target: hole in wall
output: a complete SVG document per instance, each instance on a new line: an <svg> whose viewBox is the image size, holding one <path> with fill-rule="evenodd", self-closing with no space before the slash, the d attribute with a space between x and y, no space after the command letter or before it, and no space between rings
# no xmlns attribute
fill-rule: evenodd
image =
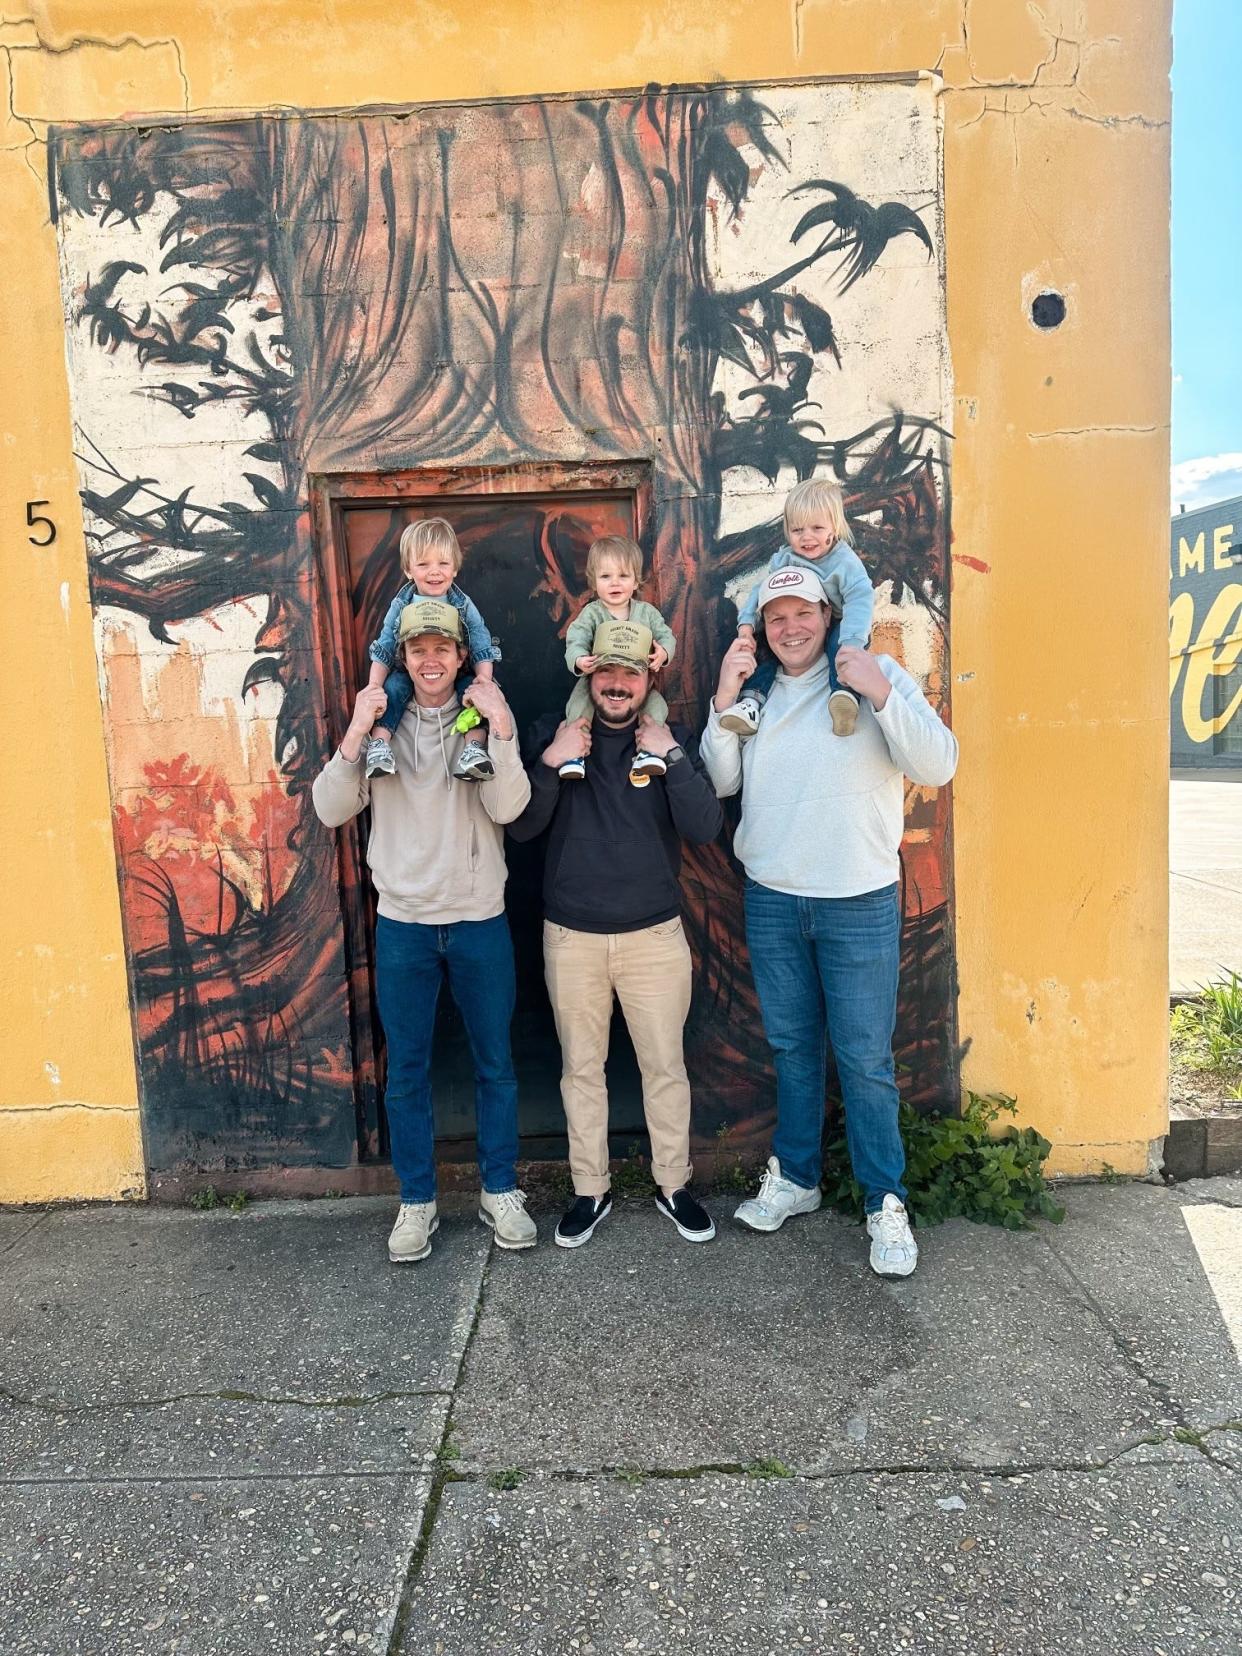
<svg viewBox="0 0 1242 1656"><path fill-rule="evenodd" d="M1032 302L1030 312L1033 323L1038 327L1045 330L1056 328L1064 321L1066 314L1066 301L1061 293L1054 291L1041 292Z"/></svg>

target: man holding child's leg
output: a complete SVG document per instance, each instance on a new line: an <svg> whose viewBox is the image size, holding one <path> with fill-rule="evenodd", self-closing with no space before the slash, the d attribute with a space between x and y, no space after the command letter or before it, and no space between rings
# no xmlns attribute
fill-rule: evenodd
<svg viewBox="0 0 1242 1656"><path fill-rule="evenodd" d="M556 1228L555 1241L568 1249L585 1244L611 1209L605 1067L614 994L622 1006L641 1072L658 1206L687 1241L708 1241L716 1234L712 1219L689 1193L690 1092L683 1057L683 1029L691 998L691 959L680 916L680 844L709 842L720 830L723 815L688 731L639 716L650 687L651 632L634 622L608 621L598 627L592 644L591 719L544 721L532 736L531 801L508 831L523 842L550 828L544 884L546 977L562 1051L562 1083L575 1201ZM636 746L663 760L665 770L640 789L632 784L631 768ZM561 769L568 760L591 758L580 779L562 780Z"/></svg>

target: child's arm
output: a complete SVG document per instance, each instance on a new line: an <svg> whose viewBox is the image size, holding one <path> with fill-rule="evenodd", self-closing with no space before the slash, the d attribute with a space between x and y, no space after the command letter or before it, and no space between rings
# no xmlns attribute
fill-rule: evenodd
<svg viewBox="0 0 1242 1656"><path fill-rule="evenodd" d="M500 649L493 639L479 609L467 595L461 593L460 613L466 630L468 646L472 665L477 675L490 680L492 676L492 664L502 659ZM484 665L488 669L485 675L479 672Z"/></svg>
<svg viewBox="0 0 1242 1656"><path fill-rule="evenodd" d="M576 675L581 675L584 670L579 662L592 659L592 647L596 623L593 603L588 603L569 625L566 634L565 658L568 669Z"/></svg>
<svg viewBox="0 0 1242 1656"><path fill-rule="evenodd" d="M676 648L676 638L659 611L648 604L645 619L656 645L663 650L663 660L657 664L663 666L673 659Z"/></svg>
<svg viewBox="0 0 1242 1656"><path fill-rule="evenodd" d="M397 629L401 613L409 600L409 584L400 589L388 607L378 636L369 647L368 654L373 665L368 680L369 684L382 683L387 671L398 664ZM377 676L374 670L376 666L384 668Z"/></svg>
<svg viewBox="0 0 1242 1656"><path fill-rule="evenodd" d="M865 648L871 632L874 609L874 589L866 569L858 555L840 542L833 555L838 567L834 571L840 583L842 616L839 631L838 644L852 644Z"/></svg>
<svg viewBox="0 0 1242 1656"><path fill-rule="evenodd" d="M368 687L382 687L389 672L394 669L386 665L382 661L372 660L370 665L367 682Z"/></svg>

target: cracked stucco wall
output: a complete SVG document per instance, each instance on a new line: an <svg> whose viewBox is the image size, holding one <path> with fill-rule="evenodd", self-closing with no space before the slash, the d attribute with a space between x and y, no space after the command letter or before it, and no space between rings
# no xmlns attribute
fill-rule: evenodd
<svg viewBox="0 0 1242 1656"><path fill-rule="evenodd" d="M1054 1140L1060 1169L1142 1171L1165 1122L1167 692L1163 656L1167 612L1169 0L929 0L914 8L905 0L602 0L596 7L500 0L484 13L460 0L401 7L375 0L251 5L76 0L37 6L0 24L5 306L2 470L7 534L1 576L5 707L11 709L0 796L6 882L0 986L6 1061L0 1099L0 1201L141 1193L142 1155L98 694L75 478L54 231L48 221L45 138L49 123L464 99L694 80L878 75L932 68L943 78L947 301L954 384L954 715L965 757L956 790L957 925L966 1085L1016 1093L1024 1113ZM1046 288L1065 295L1066 321L1049 333L1031 325L1029 303ZM58 525L51 546L32 546L25 514L31 500ZM39 720L18 713L54 704L55 748Z"/></svg>

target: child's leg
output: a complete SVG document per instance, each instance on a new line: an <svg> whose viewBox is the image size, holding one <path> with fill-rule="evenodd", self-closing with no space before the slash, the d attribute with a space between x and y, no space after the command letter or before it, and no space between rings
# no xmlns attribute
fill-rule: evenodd
<svg viewBox="0 0 1242 1656"><path fill-rule="evenodd" d="M829 668L830 693L842 688L836 672L836 655L839 642L840 624L838 620L834 620L827 633L825 643L825 651Z"/></svg>
<svg viewBox="0 0 1242 1656"><path fill-rule="evenodd" d="M640 745L636 745L635 755L631 765L629 780L633 786L646 786L651 777L666 774L667 764L664 758L647 750ZM667 725L668 705L659 692L652 690L645 700L641 710L642 714L657 723Z"/></svg>
<svg viewBox="0 0 1242 1656"><path fill-rule="evenodd" d="M856 694L840 683L836 670L836 656L839 639L839 622L834 621L827 634L825 645L825 651L828 663L830 687L828 705L835 735L845 737L852 735L855 731L859 709L859 702Z"/></svg>
<svg viewBox="0 0 1242 1656"><path fill-rule="evenodd" d="M745 681L735 703L720 715L721 727L746 740L758 731L762 708L775 680L777 664L773 657L759 662L751 676Z"/></svg>
<svg viewBox="0 0 1242 1656"><path fill-rule="evenodd" d="M456 678L455 687L464 712L471 704L466 701L466 694L475 682L475 677L468 671L464 671ZM486 721L481 720L472 725L466 733L470 740L486 751L488 735L488 729Z"/></svg>
<svg viewBox="0 0 1242 1656"><path fill-rule="evenodd" d="M641 709L641 714L649 718L655 723L667 725L669 712L668 704L658 690L651 690Z"/></svg>
<svg viewBox="0 0 1242 1656"><path fill-rule="evenodd" d="M462 731L465 737L459 756L453 768L453 775L460 779L478 782L486 780L495 775L495 768L487 749L487 726L484 721L471 725ZM471 706L463 700L474 681L470 673L462 673L456 681L456 688L463 703L463 713ZM459 713L458 729L462 730Z"/></svg>
<svg viewBox="0 0 1242 1656"><path fill-rule="evenodd" d="M583 675L576 679L574 687L566 706L566 720L571 721L582 718L592 718L594 710L590 695L590 675Z"/></svg>
<svg viewBox="0 0 1242 1656"><path fill-rule="evenodd" d="M742 687L739 699L750 697L762 705L769 695L776 676L778 664L773 656L758 663L754 672Z"/></svg>
<svg viewBox="0 0 1242 1656"><path fill-rule="evenodd" d="M413 695L413 683L408 673L402 668L392 668L385 678L383 684L387 700L387 706L372 728L371 737L388 737L395 731Z"/></svg>

